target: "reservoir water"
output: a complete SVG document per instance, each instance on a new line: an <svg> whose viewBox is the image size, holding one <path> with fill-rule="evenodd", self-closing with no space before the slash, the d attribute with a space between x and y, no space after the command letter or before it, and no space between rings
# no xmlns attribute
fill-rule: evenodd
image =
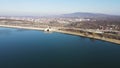
<svg viewBox="0 0 120 68"><path fill-rule="evenodd" d="M83 37L76 36L59 33L46 33L41 31L31 30L16 29L10 28L0 28L0 68L120 68L120 45L102 41L98 40L91 39Z"/></svg>

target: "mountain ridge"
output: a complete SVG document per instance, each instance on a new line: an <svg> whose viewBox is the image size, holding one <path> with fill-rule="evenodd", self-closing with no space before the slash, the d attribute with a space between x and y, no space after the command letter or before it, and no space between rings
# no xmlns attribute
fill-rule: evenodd
<svg viewBox="0 0 120 68"><path fill-rule="evenodd" d="M84 17L82 18L89 17L87 18L91 17L89 18L100 17L120 17L120 15L112 15L108 14L96 13L84 12L76 12L74 13L63 14L60 16L67 17Z"/></svg>

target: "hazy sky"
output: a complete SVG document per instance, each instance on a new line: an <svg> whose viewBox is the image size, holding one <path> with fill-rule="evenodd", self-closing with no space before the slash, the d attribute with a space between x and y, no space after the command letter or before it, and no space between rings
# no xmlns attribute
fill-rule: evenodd
<svg viewBox="0 0 120 68"><path fill-rule="evenodd" d="M52 14L59 14L66 13L81 12L86 12L101 13L113 14L120 15L120 0L0 0L0 15L37 15Z"/></svg>

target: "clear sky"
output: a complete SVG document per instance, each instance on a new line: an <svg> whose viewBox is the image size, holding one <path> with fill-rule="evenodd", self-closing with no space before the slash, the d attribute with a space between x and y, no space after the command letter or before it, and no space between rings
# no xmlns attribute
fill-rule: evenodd
<svg viewBox="0 0 120 68"><path fill-rule="evenodd" d="M37 15L52 14L62 14L66 13L81 12L86 12L101 13L111 14L120 15L120 0L0 0L0 15Z"/></svg>

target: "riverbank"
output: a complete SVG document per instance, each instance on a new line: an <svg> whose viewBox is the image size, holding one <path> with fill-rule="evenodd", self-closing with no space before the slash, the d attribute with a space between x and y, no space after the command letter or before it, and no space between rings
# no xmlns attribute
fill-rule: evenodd
<svg viewBox="0 0 120 68"><path fill-rule="evenodd" d="M4 27L13 28L25 29L36 30L42 30L42 31L46 28L41 28L33 27L29 27L19 26L7 25L0 25L0 27Z"/></svg>
<svg viewBox="0 0 120 68"><path fill-rule="evenodd" d="M118 44L120 44L120 40L111 39L107 38L103 38L96 36L93 37L92 35L88 35L86 36L86 35L74 32L66 31L55 31L58 32L68 34L80 36L86 37L90 38L100 40L113 43Z"/></svg>
<svg viewBox="0 0 120 68"><path fill-rule="evenodd" d="M56 32L68 34L80 36L91 38L105 41L113 43L120 44L120 40L113 39L107 38L103 38L96 36L92 37L94 36L88 35L86 37L86 35L79 33L70 31L66 31L54 29L53 31ZM24 29L37 30L43 31L47 28L45 28L31 27L19 26L7 25L0 25L0 27L4 27L13 28L17 28Z"/></svg>

